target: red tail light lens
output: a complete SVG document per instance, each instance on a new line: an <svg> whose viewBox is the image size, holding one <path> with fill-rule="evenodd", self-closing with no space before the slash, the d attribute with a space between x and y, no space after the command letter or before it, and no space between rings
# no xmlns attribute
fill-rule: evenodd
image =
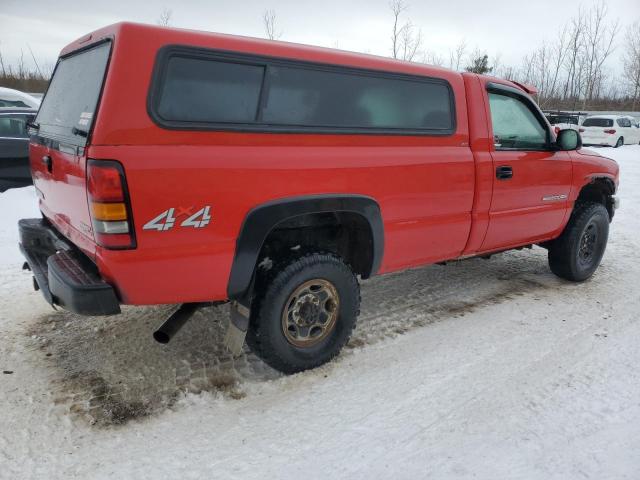
<svg viewBox="0 0 640 480"><path fill-rule="evenodd" d="M556 126L555 125L554 130L555 134L558 135L560 131L560 127Z"/></svg>
<svg viewBox="0 0 640 480"><path fill-rule="evenodd" d="M103 202L124 202L124 193L120 169L111 164L113 162L100 162L90 161L89 167L88 184L88 189L92 200Z"/></svg>
<svg viewBox="0 0 640 480"><path fill-rule="evenodd" d="M585 129L584 128L580 128L579 131L581 133L585 132Z"/></svg>
<svg viewBox="0 0 640 480"><path fill-rule="evenodd" d="M120 163L109 160L90 160L87 169L87 185L91 218L96 242L101 246L111 249L121 249L136 248L135 237L124 171Z"/></svg>
<svg viewBox="0 0 640 480"><path fill-rule="evenodd" d="M616 132L616 130L614 129L607 129L609 130L604 130L604 133L609 134L615 134Z"/></svg>

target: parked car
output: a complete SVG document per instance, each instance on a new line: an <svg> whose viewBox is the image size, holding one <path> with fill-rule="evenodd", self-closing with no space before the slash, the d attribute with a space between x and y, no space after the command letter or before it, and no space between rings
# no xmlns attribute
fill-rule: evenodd
<svg viewBox="0 0 640 480"><path fill-rule="evenodd" d="M251 348L274 368L288 373L315 367L332 359L347 342L359 314L359 279L428 264L495 253L538 244L547 249L551 270L561 278L582 282L596 271L606 246L610 222L617 206L618 165L613 160L580 148L580 136L573 130L562 130L556 137L526 87L496 78L372 56L287 43L120 22L64 47L37 117L29 152L42 218L19 221L21 247L46 301L82 315L119 314L121 305L182 304L153 335L159 342L168 342L199 305L229 301L231 318L226 344L238 353L246 337Z"/></svg>
<svg viewBox="0 0 640 480"><path fill-rule="evenodd" d="M582 139L584 145L594 145L619 147L625 144L636 144L640 143L640 129L637 122L632 117L617 115L594 115L586 118L579 129Z"/></svg>
<svg viewBox="0 0 640 480"><path fill-rule="evenodd" d="M586 115L581 113L563 112L550 112L548 111L544 113L549 122L554 128L557 132L563 129L572 129L578 131L581 118Z"/></svg>
<svg viewBox="0 0 640 480"><path fill-rule="evenodd" d="M0 108L20 108L33 109L37 110L41 102L36 98L26 93L17 90L4 87L0 87Z"/></svg>
<svg viewBox="0 0 640 480"><path fill-rule="evenodd" d="M24 108L14 109L0 108L0 193L10 188L23 187L32 184L32 180L29 162L29 141L26 124L34 119L37 110Z"/></svg>

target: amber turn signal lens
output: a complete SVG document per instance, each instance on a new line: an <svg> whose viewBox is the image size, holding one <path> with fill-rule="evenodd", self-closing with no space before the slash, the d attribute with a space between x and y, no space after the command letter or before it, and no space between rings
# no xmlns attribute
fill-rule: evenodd
<svg viewBox="0 0 640 480"><path fill-rule="evenodd" d="M92 202L91 205L92 213L92 217L94 220L107 221L120 221L127 220L127 211L124 203L106 203Z"/></svg>

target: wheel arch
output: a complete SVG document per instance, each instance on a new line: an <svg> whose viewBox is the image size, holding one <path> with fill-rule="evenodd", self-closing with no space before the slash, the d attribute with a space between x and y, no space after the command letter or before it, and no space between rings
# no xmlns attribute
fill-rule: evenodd
<svg viewBox="0 0 640 480"><path fill-rule="evenodd" d="M616 191L616 186L614 180L608 175L592 175L586 179L586 181L579 190L576 202L585 201L594 201L603 204L606 208L609 214L610 219L612 219L615 211L613 196Z"/></svg>
<svg viewBox="0 0 640 480"><path fill-rule="evenodd" d="M272 201L256 206L248 212L241 227L236 243L236 249L227 289L228 297L234 301L243 298L250 289L260 255L266 240L278 227L309 215L328 214L337 214L338 218L348 217L361 219L362 224L368 226L371 241L370 250L370 261L361 266L359 273L365 279L376 273L380 267L384 251L384 228L380 208L376 200L368 196L351 194L325 194L285 198Z"/></svg>

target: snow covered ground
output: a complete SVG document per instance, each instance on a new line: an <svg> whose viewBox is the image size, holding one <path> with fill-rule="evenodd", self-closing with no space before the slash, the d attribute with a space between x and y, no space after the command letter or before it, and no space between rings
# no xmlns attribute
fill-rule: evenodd
<svg viewBox="0 0 640 480"><path fill-rule="evenodd" d="M129 308L119 317L89 319L52 311L32 288L29 273L20 271L15 222L22 217L38 215L32 188L10 191L0 196L0 370L13 373L0 373L0 478L150 478L314 478L640 479L640 254L640 145L601 150L621 163L621 207L612 225L609 247L598 273L580 286L559 280L548 271L545 251L538 248L443 266L432 266L364 282L363 312L351 343L339 358L323 368L284 378L248 352L234 361L221 348L226 308L211 308L199 313L167 347L154 344L150 333L171 307Z"/></svg>

